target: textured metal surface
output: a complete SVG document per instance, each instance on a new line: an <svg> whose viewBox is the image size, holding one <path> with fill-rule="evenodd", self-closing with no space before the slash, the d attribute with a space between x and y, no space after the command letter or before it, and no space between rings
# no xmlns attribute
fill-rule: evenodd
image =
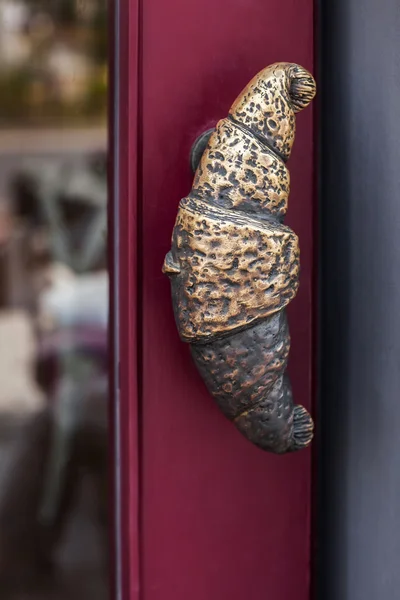
<svg viewBox="0 0 400 600"><path fill-rule="evenodd" d="M300 66L288 63L277 63L266 68L256 75L232 105L228 118L221 120L209 140L196 172L191 193L181 201L172 238L172 248L166 257L163 270L170 276L175 317L181 338L192 344L192 354L209 389L224 412L247 438L264 449L279 453L306 447L311 442L313 426L311 418L303 408L294 406L289 382L285 373L290 339L283 310L297 292L299 277L299 252L297 236L281 222L286 212L290 183L285 161L289 158L295 134L295 113L308 105L315 93L315 83L311 75Z"/></svg>
<svg viewBox="0 0 400 600"><path fill-rule="evenodd" d="M274 222L259 222L242 214L224 210L205 202L189 197L181 202L173 237L173 251L168 255L165 265L165 271L177 276L172 277L173 294L178 298L174 305L178 325L182 339L193 342L204 342L247 326L283 308L294 296L298 288L299 254L297 238L289 228Z"/></svg>
<svg viewBox="0 0 400 600"><path fill-rule="evenodd" d="M207 154L202 158L193 183L192 194L203 198L209 196L212 192L213 200L219 207L230 208L267 217L271 214L280 218L286 213L290 182L289 172L283 161L260 140L256 138L250 131L240 128L239 124L228 119L224 119L218 123L216 131L210 140L210 144Z"/></svg>

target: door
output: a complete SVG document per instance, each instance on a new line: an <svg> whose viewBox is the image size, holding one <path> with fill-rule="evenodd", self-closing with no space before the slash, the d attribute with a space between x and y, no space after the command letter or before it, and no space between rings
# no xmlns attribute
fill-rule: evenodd
<svg viewBox="0 0 400 600"><path fill-rule="evenodd" d="M226 115L235 97L259 70L276 61L296 62L313 72L314 18L312 1L249 0L188 2L184 0L119 0L115 6L115 27L112 148L113 162L114 335L115 363L114 439L118 466L115 483L117 587L124 600L245 600L310 599L310 570L312 455L310 448L291 455L275 456L252 446L219 411L194 366L187 345L180 341L174 321L169 282L160 270L170 242L179 200L190 192L192 177L188 158L194 139ZM290 161L291 192L286 223L299 235L301 251L300 289L288 310L292 341L289 370L296 402L312 408L313 315L313 111L309 108L298 116L296 140Z"/></svg>

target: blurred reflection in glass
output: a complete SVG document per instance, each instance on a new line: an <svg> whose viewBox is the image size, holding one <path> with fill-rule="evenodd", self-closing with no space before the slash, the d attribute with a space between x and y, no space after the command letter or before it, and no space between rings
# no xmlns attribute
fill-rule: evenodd
<svg viewBox="0 0 400 600"><path fill-rule="evenodd" d="M107 192L106 180L107 0L0 0L0 599L58 600L108 597L107 480L107 350L108 281L106 266L106 226Z"/></svg>

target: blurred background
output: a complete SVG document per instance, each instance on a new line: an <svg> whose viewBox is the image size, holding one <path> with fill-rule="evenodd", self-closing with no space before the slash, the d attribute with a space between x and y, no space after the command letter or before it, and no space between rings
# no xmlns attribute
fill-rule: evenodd
<svg viewBox="0 0 400 600"><path fill-rule="evenodd" d="M98 600L108 597L107 472L107 342L108 288L106 257L107 180L106 176L107 46L107 0L0 0L0 599L42 599L87 598L90 593Z"/></svg>

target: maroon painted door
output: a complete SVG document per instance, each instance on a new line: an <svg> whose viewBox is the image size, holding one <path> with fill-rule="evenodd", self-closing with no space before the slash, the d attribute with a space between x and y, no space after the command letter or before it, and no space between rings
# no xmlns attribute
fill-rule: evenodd
<svg viewBox="0 0 400 600"><path fill-rule="evenodd" d="M116 574L126 600L309 600L310 592L311 450L276 457L251 446L219 412L192 363L188 347L179 340L174 321L168 280L161 271L180 199L190 191L192 177L189 165L189 150L196 137L226 115L232 101L257 71L275 61L295 61L313 72L313 0L203 0L199 2L179 0L120 0L116 13L113 113L114 211L114 257L118 262L115 281L115 339L120 361L119 401L116 412L116 451L120 452L117 473ZM289 369L296 401L309 408L312 401L313 119L310 107L297 117L297 136L289 165L292 183L287 223L300 237L302 269L300 290L289 309L292 344Z"/></svg>

